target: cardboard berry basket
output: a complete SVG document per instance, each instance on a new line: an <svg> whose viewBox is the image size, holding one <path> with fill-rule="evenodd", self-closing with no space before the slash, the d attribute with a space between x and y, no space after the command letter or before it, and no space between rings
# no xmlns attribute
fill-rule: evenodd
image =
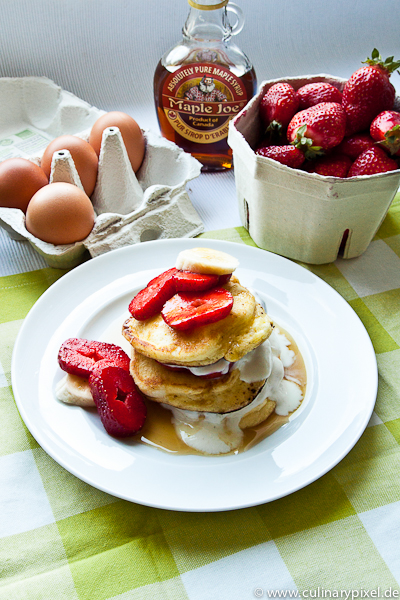
<svg viewBox="0 0 400 600"><path fill-rule="evenodd" d="M323 176L288 167L268 158L256 155L253 149L260 139L261 124L259 114L259 104L264 94L274 84L282 81L289 82L296 90L307 83L326 81L342 90L346 80L328 75L321 74L312 76L290 77L261 82L259 91L242 111L230 122L228 142L233 151L234 170L241 221L256 244L262 248L289 258L312 264L322 264L335 261L341 248L342 258L353 258L364 252L380 226L399 187L400 181L400 170L368 176L361 176L345 179Z"/></svg>

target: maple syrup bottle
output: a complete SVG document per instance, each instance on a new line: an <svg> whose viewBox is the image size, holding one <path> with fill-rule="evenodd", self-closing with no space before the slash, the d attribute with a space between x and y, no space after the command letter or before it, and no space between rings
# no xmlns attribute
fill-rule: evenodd
<svg viewBox="0 0 400 600"><path fill-rule="evenodd" d="M232 168L232 151L228 145L227 140L229 122L247 103L255 93L257 85L255 71L246 55L229 39L243 29L244 20L240 8L226 0L188 0L190 11L182 31L183 39L163 55L156 69L154 77L154 96L158 119L162 135L190 153L203 164L202 170L212 171ZM229 12L235 16L235 23L231 25L228 18Z"/></svg>

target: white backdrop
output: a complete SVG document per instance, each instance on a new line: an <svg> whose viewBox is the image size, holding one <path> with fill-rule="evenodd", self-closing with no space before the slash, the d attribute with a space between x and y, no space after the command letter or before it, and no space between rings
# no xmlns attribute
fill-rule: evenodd
<svg viewBox="0 0 400 600"><path fill-rule="evenodd" d="M0 30L0 76L45 75L89 102L107 110L114 108L134 108L152 103L152 82L154 69L162 53L178 40L188 12L187 0L0 0L1 17ZM244 30L234 39L252 60L259 80L284 76L323 72L345 77L350 75L371 52L375 45L385 57L391 55L400 56L400 38L399 34L400 4L399 0L332 0L325 2L318 0L284 0L280 2L269 0L237 0L246 18ZM400 76L396 74L392 78L396 87L400 90Z"/></svg>

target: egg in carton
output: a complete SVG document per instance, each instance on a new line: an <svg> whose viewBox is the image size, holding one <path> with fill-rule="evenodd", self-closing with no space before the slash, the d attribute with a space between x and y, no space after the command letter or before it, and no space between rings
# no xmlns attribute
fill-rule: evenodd
<svg viewBox="0 0 400 600"><path fill-rule="evenodd" d="M174 144L150 131L143 131L146 144L145 155L141 166L137 173L133 171L119 127L108 127L103 132L96 185L91 198L96 216L94 227L86 238L73 244L55 245L43 241L32 235L25 227L25 215L21 210L12 208L0 208L0 224L12 238L28 241L50 266L60 268L70 268L80 263L86 251L93 257L120 247L156 239L196 236L204 230L203 224L192 204L186 190L187 183L201 173L201 164ZM53 154L50 177L50 182L64 182L74 184L83 190L83 186L69 150L59 150ZM88 142L91 129L74 134ZM41 155L28 157L40 167ZM86 104L67 92L76 102ZM106 113L96 109L96 117Z"/></svg>
<svg viewBox="0 0 400 600"><path fill-rule="evenodd" d="M26 230L24 213L17 209L0 209L0 217L11 236L28 240L38 253L42 255L50 266L61 268L69 268L78 264L86 250L94 257L110 250L148 240L178 237L193 237L205 229L186 192L186 183L200 174L201 164L172 143L149 132L144 132L146 143L145 156L137 177L131 166L120 131L117 127L110 127L104 130L99 160L96 186L91 198L96 215L95 223L92 231L85 239L73 244L56 246L40 240ZM54 152L51 169L50 182L64 182L73 184L84 190L69 150ZM83 139L88 142L88 135L81 135Z"/></svg>

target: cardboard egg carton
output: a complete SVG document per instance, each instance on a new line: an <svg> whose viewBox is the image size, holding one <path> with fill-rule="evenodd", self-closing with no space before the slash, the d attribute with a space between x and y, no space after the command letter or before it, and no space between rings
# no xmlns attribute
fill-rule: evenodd
<svg viewBox="0 0 400 600"><path fill-rule="evenodd" d="M174 144L149 131L144 132L146 143L145 157L139 171L135 174L131 166L121 134L117 127L109 127L104 131L100 153L96 186L91 198L96 214L95 224L92 231L84 240L69 245L54 245L40 240L28 232L25 226L25 215L18 209L0 208L0 224L14 239L26 239L51 267L70 268L81 262L83 253L88 251L92 257L123 246L161 238L193 237L204 230L202 222L194 208L186 191L186 184L200 174L201 164ZM0 79L0 108L12 91L16 112L13 128L15 133L24 127L36 135L43 135L43 147L40 152L26 153L17 148L14 152L40 165L41 157L50 140L66 133L76 135L87 141L93 124L104 112L65 91L48 79L32 77L13 79L6 78ZM64 149L54 153L51 166L50 183L60 181L74 184L83 189L79 176L70 153ZM0 131L12 139L13 133L0 119ZM39 108L33 98L42 103ZM80 130L82 123L87 128Z"/></svg>
<svg viewBox="0 0 400 600"><path fill-rule="evenodd" d="M321 74L299 77L290 77L262 82L258 92L243 110L230 122L228 142L233 151L236 187L241 221L256 244L262 248L289 258L312 264L322 264L334 261L340 249L346 259L358 256L365 251L379 228L399 187L400 181L400 170L368 176L362 176L346 179L327 177L288 167L268 158L256 155L253 149L260 139L261 123L259 112L259 102L270 86L281 81L289 82L296 90L307 83L326 81L342 90L346 80L329 75Z"/></svg>

